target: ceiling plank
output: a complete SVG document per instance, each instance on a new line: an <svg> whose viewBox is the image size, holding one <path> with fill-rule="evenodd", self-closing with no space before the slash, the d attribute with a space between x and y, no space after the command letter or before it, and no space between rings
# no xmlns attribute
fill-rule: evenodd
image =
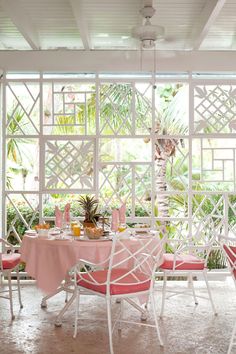
<svg viewBox="0 0 236 354"><path fill-rule="evenodd" d="M196 23L192 30L190 37L191 46L193 50L195 50L199 49L203 41L207 35L210 29L210 28L215 21L222 9L227 0L207 0L207 1L199 17L199 19Z"/></svg>
<svg viewBox="0 0 236 354"><path fill-rule="evenodd" d="M36 50L40 49L40 44L38 34L34 26L31 22L29 17L25 12L18 0L2 0L1 5L3 9L7 15L12 21L19 31L21 33L32 49Z"/></svg>
<svg viewBox="0 0 236 354"><path fill-rule="evenodd" d="M146 6L151 6L152 8L153 4L153 0L145 0L141 1L143 2L143 7Z"/></svg>
<svg viewBox="0 0 236 354"><path fill-rule="evenodd" d="M89 34L87 22L85 16L83 12L83 0L70 0L71 8L72 6L73 11L80 34L84 47L85 50L89 50L92 49L91 40Z"/></svg>

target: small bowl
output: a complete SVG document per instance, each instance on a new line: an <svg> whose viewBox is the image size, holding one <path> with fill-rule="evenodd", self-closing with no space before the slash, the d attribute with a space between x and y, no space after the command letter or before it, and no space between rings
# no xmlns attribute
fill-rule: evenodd
<svg viewBox="0 0 236 354"><path fill-rule="evenodd" d="M103 234L103 229L97 228L92 228L86 227L84 230L84 234L90 239L99 239Z"/></svg>
<svg viewBox="0 0 236 354"><path fill-rule="evenodd" d="M49 230L45 229L38 229L37 232L39 237L48 237L49 233Z"/></svg>

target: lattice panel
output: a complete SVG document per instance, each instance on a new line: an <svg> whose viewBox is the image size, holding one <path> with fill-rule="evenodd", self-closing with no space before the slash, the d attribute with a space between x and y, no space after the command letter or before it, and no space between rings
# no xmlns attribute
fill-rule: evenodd
<svg viewBox="0 0 236 354"><path fill-rule="evenodd" d="M33 224L34 225L38 223L39 215L39 195L20 193L22 194L8 194L6 201L6 210L8 223L7 228L7 239L11 239L11 243L13 241L12 238L14 238L17 242L21 243L21 237L26 229L31 229Z"/></svg>
<svg viewBox="0 0 236 354"><path fill-rule="evenodd" d="M110 209L114 207L119 207L122 203L126 203L128 209L130 209L130 215L134 217L141 212L143 216L150 216L151 210L151 165L127 164L116 164L110 163L108 164L101 164L99 178L99 188L100 196L99 198L102 204L104 204L105 208Z"/></svg>
<svg viewBox="0 0 236 354"><path fill-rule="evenodd" d="M134 189L135 189L133 197L135 198L135 216L139 216L140 215L140 211L142 211L142 216L150 216L151 214L151 203L153 196L151 184L152 178L152 169L150 164L146 165L138 165L134 166L133 172L134 174L133 178L134 180Z"/></svg>
<svg viewBox="0 0 236 354"><path fill-rule="evenodd" d="M206 241L218 235L223 232L224 226L224 203L225 205L224 197L220 194L208 194L204 195L199 193L200 194L194 194L192 200L193 217L192 222L192 234L194 237L203 241Z"/></svg>
<svg viewBox="0 0 236 354"><path fill-rule="evenodd" d="M92 84L66 83L58 84L44 84L44 131L46 134L69 135L81 134L79 135L95 134L96 130L95 119L96 121L96 99L95 86Z"/></svg>
<svg viewBox="0 0 236 354"><path fill-rule="evenodd" d="M38 135L39 133L39 96L40 98L39 83L24 83L9 83L6 88L7 110L6 124L7 128L7 134L12 135L29 135L27 134Z"/></svg>
<svg viewBox="0 0 236 354"><path fill-rule="evenodd" d="M197 85L194 90L194 133L235 133L236 129L236 85Z"/></svg>
<svg viewBox="0 0 236 354"><path fill-rule="evenodd" d="M227 203L228 201L228 236L231 237L236 237L236 196L235 194L233 195L229 195L228 198Z"/></svg>
<svg viewBox="0 0 236 354"><path fill-rule="evenodd" d="M54 189L60 190L65 189L69 190L74 189L78 189L82 191L94 191L95 171L95 164L94 160L95 148L95 140L88 139L86 140L51 140L45 141L45 150L46 154L45 159L45 188L49 190Z"/></svg>
<svg viewBox="0 0 236 354"><path fill-rule="evenodd" d="M152 91L153 89L151 84L136 84L135 87L134 91L135 99L135 114L134 118L135 130L135 134L150 134L150 133L152 126Z"/></svg>
<svg viewBox="0 0 236 354"><path fill-rule="evenodd" d="M224 190L235 191L236 157L236 143L234 139L197 139L193 141L193 150L195 153L194 159L195 165L195 173L198 169L199 173L199 176L196 175L192 178L202 185L203 189L208 190L212 190L212 188L216 188L219 190ZM198 188L199 184L197 184L192 188ZM193 183L197 183L194 180Z"/></svg>
<svg viewBox="0 0 236 354"><path fill-rule="evenodd" d="M38 180L39 182L39 138L35 139L25 136L24 138L14 137L7 139L7 149L6 172L7 176L6 183L6 190L23 191L37 191L39 187Z"/></svg>
<svg viewBox="0 0 236 354"><path fill-rule="evenodd" d="M132 179L132 170L128 164L114 164L110 163L108 164L101 164L99 174L99 198L106 208L110 209L114 207L119 207L121 203L126 203L126 204L130 203L132 195L132 185L131 181Z"/></svg>
<svg viewBox="0 0 236 354"><path fill-rule="evenodd" d="M99 129L101 135L128 135L132 133L132 109L133 89L131 84L120 84L115 83L111 84L102 84L100 87L100 119L99 123L100 125Z"/></svg>
<svg viewBox="0 0 236 354"><path fill-rule="evenodd" d="M167 189L184 190L188 189L188 178L189 160L188 143L187 139L178 138L174 139L166 138L158 138L157 134L155 144L155 165L156 191L163 191Z"/></svg>

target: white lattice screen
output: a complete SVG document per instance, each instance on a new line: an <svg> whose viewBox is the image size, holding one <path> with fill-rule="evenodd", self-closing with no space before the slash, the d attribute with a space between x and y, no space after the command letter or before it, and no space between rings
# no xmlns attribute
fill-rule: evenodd
<svg viewBox="0 0 236 354"><path fill-rule="evenodd" d="M197 234L200 226L204 224L206 229L205 236L214 225L215 232L235 233L236 197L235 190L236 176L236 145L235 141L236 119L236 88L233 78L222 79L197 76L182 76L143 77L134 75L128 79L121 76L103 78L98 75L88 79L81 77L77 79L41 74L39 79L28 78L26 74L19 78L5 76L2 81L3 95L3 158L3 213L3 224L6 236L13 235L20 243L20 230L31 227L37 218L49 220L54 218L47 213L47 208L53 199L74 196L82 194L93 194L98 195L102 209L108 211L124 202L127 204L127 221L132 222L144 222L157 227L165 227L170 234L174 234L178 237L186 237L190 234ZM29 217L26 210L31 210Z"/></svg>

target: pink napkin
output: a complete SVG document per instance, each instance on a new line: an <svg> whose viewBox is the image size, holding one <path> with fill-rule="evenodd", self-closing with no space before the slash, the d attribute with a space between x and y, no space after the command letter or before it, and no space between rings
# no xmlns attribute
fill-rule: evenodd
<svg viewBox="0 0 236 354"><path fill-rule="evenodd" d="M115 209L113 210L112 211L112 217L111 226L111 230L116 232L118 230L119 222L119 210Z"/></svg>
<svg viewBox="0 0 236 354"><path fill-rule="evenodd" d="M64 219L66 223L70 223L70 203L68 203L65 205L64 214Z"/></svg>
<svg viewBox="0 0 236 354"><path fill-rule="evenodd" d="M123 204L122 205L119 209L119 220L120 224L125 224L126 222L126 206L127 205Z"/></svg>
<svg viewBox="0 0 236 354"><path fill-rule="evenodd" d="M56 206L55 209L55 226L61 228L62 228L63 218L63 212L59 210L58 206Z"/></svg>

